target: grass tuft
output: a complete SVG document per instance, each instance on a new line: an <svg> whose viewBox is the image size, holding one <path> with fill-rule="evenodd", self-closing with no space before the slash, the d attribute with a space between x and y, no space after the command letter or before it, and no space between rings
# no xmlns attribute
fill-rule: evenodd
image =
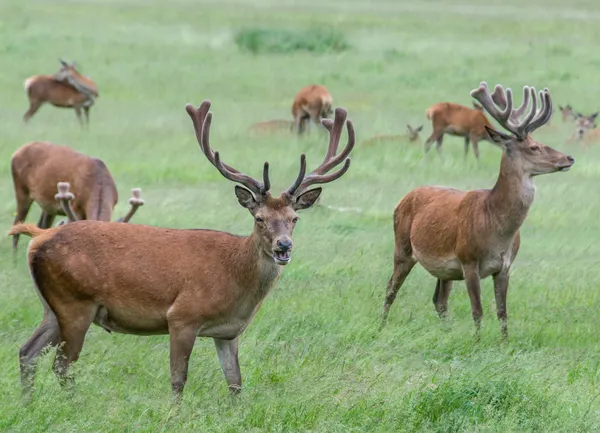
<svg viewBox="0 0 600 433"><path fill-rule="evenodd" d="M275 28L251 28L241 30L236 34L235 42L241 50L250 52L254 54L269 53L285 54L300 51L307 51L313 53L341 52L349 49L350 47L343 34L332 29L313 28L302 30L295 30Z"/></svg>

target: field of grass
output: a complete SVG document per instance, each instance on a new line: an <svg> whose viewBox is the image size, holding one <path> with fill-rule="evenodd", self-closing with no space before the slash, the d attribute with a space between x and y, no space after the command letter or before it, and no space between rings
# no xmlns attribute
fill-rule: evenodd
<svg viewBox="0 0 600 433"><path fill-rule="evenodd" d="M322 206L303 212L294 236L295 257L241 339L240 356L244 387L239 403L232 406L211 340L198 339L190 364L190 372L181 408L171 407L168 336L140 337L109 334L93 326L75 369L76 391L72 397L61 390L51 370L53 353L42 358L33 403L21 405L18 350L39 323L42 310L27 271L25 241L13 263L10 237L0 243L0 431L118 432L261 431L583 432L600 430L600 247L598 230L600 169L600 150L565 142L573 130L556 113L550 125L536 133L537 140L573 155L577 162L570 172L538 177L536 199L522 230L522 247L513 269L508 301L510 339L501 342L491 279L482 284L484 314L481 341L474 342L470 305L463 283L454 284L448 323L440 323L431 301L435 280L418 266L412 272L391 311L387 328L378 331L386 284L392 270L394 205L411 189L428 183L470 189L491 187L497 176L501 150L483 142L479 167L471 154L463 161L463 139L446 137L443 160L412 143L357 145L348 174L325 189ZM136 223L178 228L210 228L249 235L253 219L238 204L231 185L201 155L184 104L212 100L212 144L229 164L258 177L264 160L270 161L275 193L287 187L296 176L300 152L306 152L310 169L321 161L328 140L317 132L302 140L286 134L259 136L246 133L252 122L290 117L291 101L302 85L323 83L354 122L359 142L375 134L404 133L406 123L424 124L423 139L432 131L423 113L433 103L447 100L470 105L469 92L483 80L520 90L524 84L550 88L556 105L570 103L585 114L598 110L600 7L594 0L403 1L399 0L298 2L294 0L71 0L3 0L0 4L0 216L0 233L8 232L15 209L9 166L11 153L29 140L49 140L104 159L112 172L121 194L115 218L126 212L131 187L141 187L146 204L134 218ZM81 71L96 80L100 94L87 131L79 128L73 111L44 106L26 126L20 120L28 105L21 83L30 75L57 71L59 56L78 61ZM302 51L287 48L275 53L242 49L236 44L249 29L297 35L316 28L343 41L341 49ZM27 220L37 221L38 209L34 207ZM357 208L344 213L332 207Z"/></svg>

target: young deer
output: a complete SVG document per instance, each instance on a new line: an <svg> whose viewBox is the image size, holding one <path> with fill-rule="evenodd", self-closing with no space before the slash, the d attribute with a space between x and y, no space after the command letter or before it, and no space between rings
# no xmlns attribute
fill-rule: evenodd
<svg viewBox="0 0 600 433"><path fill-rule="evenodd" d="M322 119L327 118L333 113L332 108L332 98L326 87L319 85L310 85L301 89L295 98L292 107L292 113L294 120L296 132L299 134L303 133L311 120L316 125L320 126Z"/></svg>
<svg viewBox="0 0 600 433"><path fill-rule="evenodd" d="M524 101L518 109L513 109L512 91L497 85L492 97L485 82L470 93L501 126L514 135L507 135L486 126L491 139L503 149L498 180L493 188L462 192L454 189L430 186L417 188L406 195L398 204L394 213L395 246L393 275L389 281L383 311L382 326L385 324L389 311L398 291L413 267L418 261L437 281L433 302L441 318L446 314L453 280L465 280L471 303L473 317L478 332L482 315L480 295L480 280L493 275L498 317L503 335L507 337L507 321L506 300L510 268L519 250L520 240L519 230L526 217L534 198L533 176L571 169L573 158L535 141L530 134L548 122L553 111L549 90L540 91L541 109L537 110L535 89L525 86ZM522 119L530 99L534 99L531 111Z"/></svg>
<svg viewBox="0 0 600 433"><path fill-rule="evenodd" d="M384 142L393 142L402 141L408 139L409 142L414 143L420 143L420 138L419 134L424 126L422 125L416 128L411 127L411 125L407 124L407 133L404 135L377 135L366 140L364 144L370 144Z"/></svg>
<svg viewBox="0 0 600 433"><path fill-rule="evenodd" d="M280 119L271 120L260 122L254 124L249 127L249 131L255 133L268 133L284 131L291 131L294 126L294 122L289 120Z"/></svg>
<svg viewBox="0 0 600 433"><path fill-rule="evenodd" d="M69 64L61 59L62 68L54 75L35 75L25 80L24 85L25 90L28 97L30 106L24 116L24 121L27 122L37 111L44 103L48 102L56 107L65 108L74 108L80 124L82 124L81 110L84 111L87 123L89 123L89 110L99 95L95 83L88 77L81 75L76 69L76 63Z"/></svg>
<svg viewBox="0 0 600 433"><path fill-rule="evenodd" d="M81 219L90 219L102 221L110 221L114 207L118 200L117 188L110 172L102 160L82 154L68 147L45 142L32 142L21 147L11 156L11 170L17 207L13 225L24 222L34 201L43 209L37 226L43 229L51 227L56 215L67 215L70 220ZM71 186L76 196L71 198L73 206L69 208L71 215L67 212L63 202L57 200L56 193L57 183L66 182ZM134 191L134 197L130 203L136 209L140 204L136 197L137 192ZM18 234L13 237L13 251L17 249L19 238ZM121 222L128 222L133 213L127 219L122 217Z"/></svg>
<svg viewBox="0 0 600 433"><path fill-rule="evenodd" d="M477 160L479 160L479 153L478 142L482 140L490 141L491 143L495 144L493 140L488 136L487 129L493 127L483 112L483 108L478 104L473 101L473 109L456 103L445 102L435 104L426 110L426 115L428 119L432 121L432 133L425 143L425 153L429 151L432 143L436 140L436 149L440 156L444 133L465 138L464 156L466 159L469 148L469 143L472 143L474 153Z"/></svg>
<svg viewBox="0 0 600 433"><path fill-rule="evenodd" d="M291 186L278 197L270 195L269 163L264 164L262 183L224 163L209 143L211 118L210 101L204 101L197 110L188 103L186 109L192 120L198 142L205 156L226 179L244 186L235 186L235 193L240 205L248 210L254 219L253 233L247 237L211 230L169 229L140 225L82 221L46 230L24 224L13 227L9 234L26 234L33 237L28 251L31 273L45 310L44 320L20 351L21 377L25 392L31 389L36 360L44 346L60 344L53 368L63 383L69 365L78 358L89 326L94 323L108 331L138 335L170 334L170 365L172 390L178 398L182 392L188 375L188 362L197 336L213 338L224 375L231 391L241 390L241 375L238 360L238 338L249 324L290 259L293 246L292 233L298 220L297 211L311 207L321 192L321 187L309 189L312 185L329 183L341 177L350 167L349 155L356 143L352 122L347 120L348 142L340 154L336 154L346 118L346 110L336 109L334 121L327 119L322 122L330 134L329 148L321 165L306 176L306 156L301 154L299 174ZM327 175L342 162L344 166Z"/></svg>

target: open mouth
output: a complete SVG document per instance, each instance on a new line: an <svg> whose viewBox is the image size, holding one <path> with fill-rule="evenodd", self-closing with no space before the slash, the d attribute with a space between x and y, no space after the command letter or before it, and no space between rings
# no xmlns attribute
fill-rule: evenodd
<svg viewBox="0 0 600 433"><path fill-rule="evenodd" d="M565 172L569 170L572 166L572 163L571 165L557 166L557 170L563 172Z"/></svg>
<svg viewBox="0 0 600 433"><path fill-rule="evenodd" d="M291 258L291 250L287 250L285 251L273 251L273 257L276 263L280 265L284 265L288 264Z"/></svg>

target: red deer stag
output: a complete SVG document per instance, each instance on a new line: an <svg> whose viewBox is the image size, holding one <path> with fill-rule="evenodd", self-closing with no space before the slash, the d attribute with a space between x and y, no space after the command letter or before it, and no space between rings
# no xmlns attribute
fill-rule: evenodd
<svg viewBox="0 0 600 433"><path fill-rule="evenodd" d="M479 153L478 142L482 140L490 141L495 144L488 136L487 129L493 127L485 115L481 106L474 102L473 104L474 108L470 108L459 104L448 102L434 104L426 110L426 115L428 119L432 121L432 133L425 143L425 153L429 151L432 143L436 140L436 149L441 157L441 148L444 134L462 137L465 139L464 156L466 159L469 148L469 142L473 147L473 151L477 160L479 161Z"/></svg>
<svg viewBox="0 0 600 433"><path fill-rule="evenodd" d="M290 259L292 250L292 233L298 220L297 211L311 207L322 191L320 187L309 189L312 185L329 183L341 177L350 167L349 155L355 144L355 135L351 120L347 121L348 143L341 153L337 152L347 113L343 108L336 109L335 120L322 120L330 135L329 146L322 164L306 176L306 156L301 154L299 174L291 186L278 197L271 196L268 162L264 164L262 183L224 163L209 143L211 118L210 101L204 101L197 110L188 103L186 109L192 120L198 142L206 158L226 179L244 186L236 185L235 191L239 204L250 212L254 220L253 233L247 237L211 230L169 229L140 225L82 221L45 230L24 224L13 227L9 234L26 234L33 237L29 249L29 263L32 276L47 314L39 327L20 350L21 376L25 391L31 389L36 360L44 346L60 344L53 368L63 384L68 366L78 358L89 326L94 323L108 331L138 335L170 334L170 365L172 390L179 400L188 375L188 362L197 336L213 338L220 363L230 390L234 393L241 389L241 375L238 360L238 338L249 324ZM343 161L343 167L328 174Z"/></svg>
<svg viewBox="0 0 600 433"><path fill-rule="evenodd" d="M526 217L534 198L533 176L569 170L574 163L573 158L534 140L530 134L548 122L552 113L552 103L548 89L540 92L541 110L537 109L535 89L524 86L524 103L517 109L513 109L512 91L497 85L492 97L485 82L470 93L501 126L513 134L509 135L487 127L487 132L493 141L503 148L498 180L492 189L483 189L466 192L454 189L430 186L417 188L406 195L397 205L394 214L395 247L393 275L389 281L383 310L382 327L385 323L391 306L395 299L398 291L413 267L418 261L437 281L433 302L438 313L442 318L446 313L453 280L465 280L472 307L472 315L478 332L482 315L480 295L480 280L493 275L498 318L503 336L508 337L506 301L510 267L518 253L520 242L519 230ZM533 99L531 111L522 119L531 99Z"/></svg>
<svg viewBox="0 0 600 433"><path fill-rule="evenodd" d="M301 89L295 98L292 107L292 113L294 120L296 132L301 135L304 132L311 121L316 125L320 126L322 119L327 118L333 113L332 108L332 98L329 92L324 86L318 85L310 85Z"/></svg>
<svg viewBox="0 0 600 433"><path fill-rule="evenodd" d="M102 221L110 221L114 207L119 199L115 183L107 167L102 160L85 155L66 146L62 146L47 142L32 142L21 147L11 157L11 170L17 206L16 214L13 224L24 222L34 201L43 209L37 226L43 229L51 227L56 215L67 215L70 220L79 219L90 219ZM57 184L65 182L73 189L75 196L71 198L73 205L66 208L56 193ZM131 202L133 213L143 202L136 198L137 189ZM13 250L17 249L19 237L17 233L13 238ZM120 220L127 223L132 214L130 210L131 215Z"/></svg>
<svg viewBox="0 0 600 433"><path fill-rule="evenodd" d="M47 102L59 108L74 108L80 124L83 124L81 113L83 108L87 123L89 123L89 110L99 95L96 85L89 77L84 76L77 71L75 62L69 64L61 59L62 68L54 75L35 75L25 80L24 85L25 90L28 97L30 106L24 116L24 121L27 122L37 111L43 104Z"/></svg>
<svg viewBox="0 0 600 433"><path fill-rule="evenodd" d="M407 125L407 133L404 135L393 134L387 135L377 135L370 138L365 141L364 144L369 144L387 142L395 142L400 141L407 140L412 143L420 143L420 138L419 134L424 126L422 125L416 128L411 127L411 125Z"/></svg>

